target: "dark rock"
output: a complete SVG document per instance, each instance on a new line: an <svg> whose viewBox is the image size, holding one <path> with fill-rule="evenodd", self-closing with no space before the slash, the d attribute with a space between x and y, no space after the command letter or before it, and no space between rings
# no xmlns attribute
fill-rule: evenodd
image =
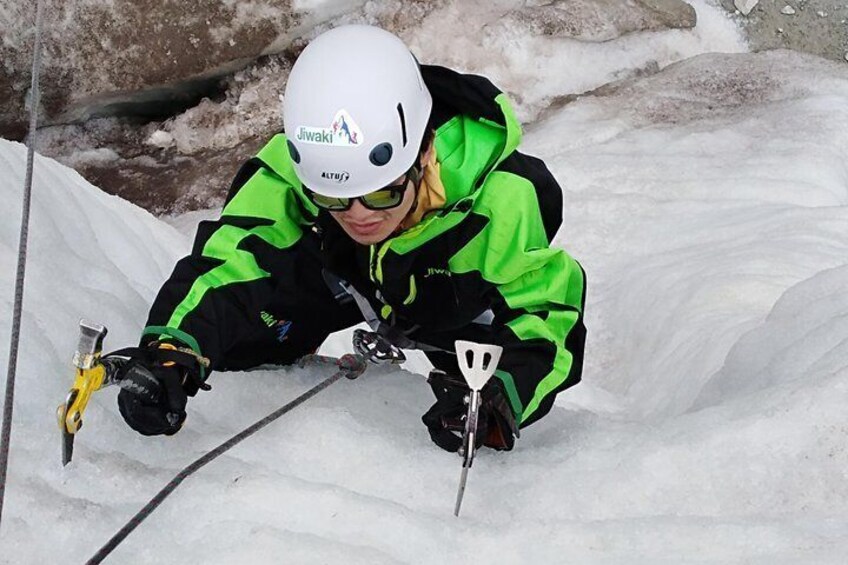
<svg viewBox="0 0 848 565"><path fill-rule="evenodd" d="M117 0L100 3L60 0L44 0L46 4L43 34L44 57L41 78L43 123L49 124L81 121L93 117L113 115L155 117L169 115L195 104L203 97L215 94L219 78L243 67L286 37L300 32L301 15L292 12L290 0L266 0L259 5L221 0ZM0 96L4 101L0 116L0 136L21 139L25 96L29 88L35 4L3 0L16 3L0 10L7 17L0 22L3 41L0 47Z"/></svg>
<svg viewBox="0 0 848 565"><path fill-rule="evenodd" d="M359 9L353 1L343 5L350 13L327 23L315 23L334 16L325 9L279 36L274 32L274 44L266 50L280 53L259 56L237 71L220 78L200 74L189 80L180 80L174 92L184 98L158 96L161 86L127 94L127 99L99 94L97 112L83 112L88 118L75 123L54 125L40 130L39 151L74 168L90 181L107 192L119 195L156 213L175 213L221 205L238 166L282 128L282 97L291 64L310 38L333 25L351 22L376 24L398 33L415 25L435 8L444 4L444 0L408 0L369 3ZM266 0L265 5L289 4ZM269 32L262 41L272 38Z"/></svg>

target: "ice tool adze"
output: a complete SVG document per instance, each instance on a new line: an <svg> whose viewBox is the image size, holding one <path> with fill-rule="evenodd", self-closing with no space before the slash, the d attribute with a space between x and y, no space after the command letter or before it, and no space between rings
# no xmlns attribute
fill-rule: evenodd
<svg viewBox="0 0 848 565"><path fill-rule="evenodd" d="M482 389L495 372L502 353L502 347L494 345L488 345L459 340L455 342L458 365L470 389L470 393L466 399L468 406L462 446L458 452L463 459L461 476L455 504L455 516L459 516L460 509L465 490L468 472L472 465L476 451L476 437Z"/></svg>

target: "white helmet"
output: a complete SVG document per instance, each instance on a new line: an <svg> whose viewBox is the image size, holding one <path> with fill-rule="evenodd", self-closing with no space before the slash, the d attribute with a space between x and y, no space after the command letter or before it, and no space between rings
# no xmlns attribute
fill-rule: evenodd
<svg viewBox="0 0 848 565"><path fill-rule="evenodd" d="M417 61L403 42L391 33L376 27L361 25L349 25L336 28L320 35L307 46L293 66L285 91L284 123L292 159L297 176L310 190L326 196L341 197L361 196L390 184L409 170L417 159L432 108L432 98L423 81Z"/></svg>

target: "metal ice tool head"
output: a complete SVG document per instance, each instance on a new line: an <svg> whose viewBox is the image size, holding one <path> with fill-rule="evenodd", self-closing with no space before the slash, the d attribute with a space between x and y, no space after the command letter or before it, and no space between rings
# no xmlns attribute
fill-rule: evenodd
<svg viewBox="0 0 848 565"><path fill-rule="evenodd" d="M480 344L468 341L456 340L455 345L459 367L467 383L472 390L477 391L481 390L495 372L502 353L502 347L495 345Z"/></svg>

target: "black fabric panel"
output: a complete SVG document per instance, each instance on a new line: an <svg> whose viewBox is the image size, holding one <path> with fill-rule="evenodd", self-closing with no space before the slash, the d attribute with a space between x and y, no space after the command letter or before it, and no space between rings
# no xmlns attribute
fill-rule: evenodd
<svg viewBox="0 0 848 565"><path fill-rule="evenodd" d="M319 213L316 225L319 231L320 245L319 253L324 265L328 270L349 283L361 294L370 300L373 306L376 301L376 288L369 278L369 249L354 242L328 213L323 211ZM375 311L379 311L379 307L375 307Z"/></svg>
<svg viewBox="0 0 848 565"><path fill-rule="evenodd" d="M581 314L574 326L566 337L564 348L572 354L572 363L569 374L562 384L546 397L540 404L536 412L522 424L522 428L528 426L541 418L549 412L557 394L579 383L582 379L585 345L587 331L584 322L584 318ZM587 283L584 269L580 266L584 281L583 292L580 308L582 312L585 307Z"/></svg>
<svg viewBox="0 0 848 565"><path fill-rule="evenodd" d="M533 397L536 389L541 380L551 372L556 354L556 344L541 338L523 341L513 338L503 338L499 344L504 347L505 353L498 368L512 375L518 393L525 408ZM552 405L555 394L551 393L533 415L533 417L522 423L520 427L525 427L547 413ZM506 335L509 330L505 330L501 335Z"/></svg>
<svg viewBox="0 0 848 565"><path fill-rule="evenodd" d="M272 277L246 282L240 282L210 290L197 307L184 318L180 328L196 339L204 356L210 359L213 370L229 370L244 369L267 363L285 364L315 350L329 334L361 322L362 317L355 304L339 305L321 277L321 263L314 253L309 251L303 239L290 248L279 250L256 236L248 236L239 245L239 249L252 253L261 267L271 273ZM205 265L209 270L221 262L191 256L179 262L174 274L159 292L147 325L164 325L195 280L203 274L197 270L197 265Z"/></svg>
<svg viewBox="0 0 848 565"><path fill-rule="evenodd" d="M545 231L549 242L551 242L562 224L563 198L562 189L543 161L537 158L515 151L498 166L497 170L512 173L527 179L534 185Z"/></svg>
<svg viewBox="0 0 848 565"><path fill-rule="evenodd" d="M233 344L256 331L261 320L260 313L273 296L276 284L269 278L254 281L234 283L221 287L208 290L198 305L183 318L179 328L196 338L203 355L209 358L213 369L219 369L225 362L225 355ZM179 261L172 275L161 289L151 309L147 325L166 325L176 308L185 298L196 281L217 266L221 265L222 261L200 256L206 236L202 231L214 232L223 222L207 222L199 228L199 235L193 254ZM276 263L277 269L282 269L279 263L293 264L295 253L290 249L280 251L269 246L256 236L249 236L239 243L239 249L248 250L254 253L260 266L264 263Z"/></svg>
<svg viewBox="0 0 848 565"><path fill-rule="evenodd" d="M522 424L523 428L537 421L549 412L553 405L556 395L566 389L578 384L582 379L582 374L586 333L586 329L581 315L576 324L568 335L565 342L565 347L572 355L573 359L571 369L567 377L564 382L546 397L542 401L535 413Z"/></svg>
<svg viewBox="0 0 848 565"><path fill-rule="evenodd" d="M198 223L191 253L194 256L201 257L203 249L211 236L223 225L229 225L239 227L246 230L265 225L270 225L274 222L268 219L243 217L228 216L224 219L212 220L204 220Z"/></svg>
<svg viewBox="0 0 848 565"><path fill-rule="evenodd" d="M260 312L264 309L273 294L274 286L270 278L246 282L236 283L210 290L200 303L188 314L183 318L180 329L193 336L199 344L202 354L211 360L211 370L219 370L227 364L226 355L230 348L241 340L253 335L261 326Z"/></svg>
<svg viewBox="0 0 848 565"><path fill-rule="evenodd" d="M536 388L543 378L552 371L557 349L555 344L543 338L521 341L503 324L499 322L494 326L484 326L472 324L455 330L431 334L423 333L417 337L424 342L453 351L455 340L462 339L484 343L496 343L504 348L504 353L499 364L499 369L506 371L512 376L522 404L526 407L534 396ZM569 374L562 384L548 395L540 404L536 411L520 426L523 428L535 422L547 414L552 407L557 394L581 381L582 375L586 330L581 316L566 338L564 346L572 354L573 360ZM459 374L456 357L446 353L428 353L427 356L436 367L451 374ZM501 310L499 318L513 318L523 312L511 311L505 315Z"/></svg>
<svg viewBox="0 0 848 565"><path fill-rule="evenodd" d="M407 326L421 326L423 332L440 332L457 329L467 325L475 318L490 307L490 300L484 291L491 286L483 282L479 272L463 274L452 273L448 276L433 273L447 272L449 259L455 255L483 230L490 220L486 216L470 213L459 225L429 241L426 245L402 255L389 251L383 261L384 284L380 287L384 297L394 306L398 321ZM402 304L408 295L410 275L416 277L417 297L410 305Z"/></svg>
<svg viewBox="0 0 848 565"><path fill-rule="evenodd" d="M177 262L171 275L160 289L151 307L146 326L162 326L166 325L177 306L187 295L192 286L197 279L221 264L221 261L193 255L184 258Z"/></svg>
<svg viewBox="0 0 848 565"><path fill-rule="evenodd" d="M161 288L151 307L147 325L165 325L177 306L188 294L196 280L223 263L220 260L202 256L203 249L211 236L223 225L234 225L247 229L260 225L272 223L267 220L251 218L228 218L225 220L210 220L199 222L191 254L178 261L168 279Z"/></svg>
<svg viewBox="0 0 848 565"><path fill-rule="evenodd" d="M251 312L248 318L252 328L243 327L237 340L231 345L219 366L218 370L243 370L263 364L291 364L304 355L314 352L325 340L329 334L355 325L363 321L362 315L354 303L339 304L327 287L321 274L322 266L318 258L300 242L293 249L292 269L285 275L273 277L274 286L271 298L261 311Z"/></svg>
<svg viewBox="0 0 848 565"><path fill-rule="evenodd" d="M504 125L504 119L502 111L494 99L502 92L485 77L468 74L461 74L441 66L422 65L421 70L424 81L433 98L433 114L430 122L435 130L456 115L461 114L477 118L482 117L497 123Z"/></svg>
<svg viewBox="0 0 848 565"><path fill-rule="evenodd" d="M588 282L587 283L587 278L585 270L579 262L578 265L580 267L583 278L583 290L581 298L581 311L584 311L585 306L586 302Z"/></svg>
<svg viewBox="0 0 848 565"><path fill-rule="evenodd" d="M234 178L225 201L225 208L238 192L252 177L256 172L263 168L274 176L278 176L275 171L258 157L253 157L243 164ZM314 215L305 207L300 198L296 199L302 217L311 222L315 220Z"/></svg>
<svg viewBox="0 0 848 565"><path fill-rule="evenodd" d="M245 162L238 171L232 182L225 201L225 206L230 202L235 195L241 188L264 164L258 157L254 157Z"/></svg>

